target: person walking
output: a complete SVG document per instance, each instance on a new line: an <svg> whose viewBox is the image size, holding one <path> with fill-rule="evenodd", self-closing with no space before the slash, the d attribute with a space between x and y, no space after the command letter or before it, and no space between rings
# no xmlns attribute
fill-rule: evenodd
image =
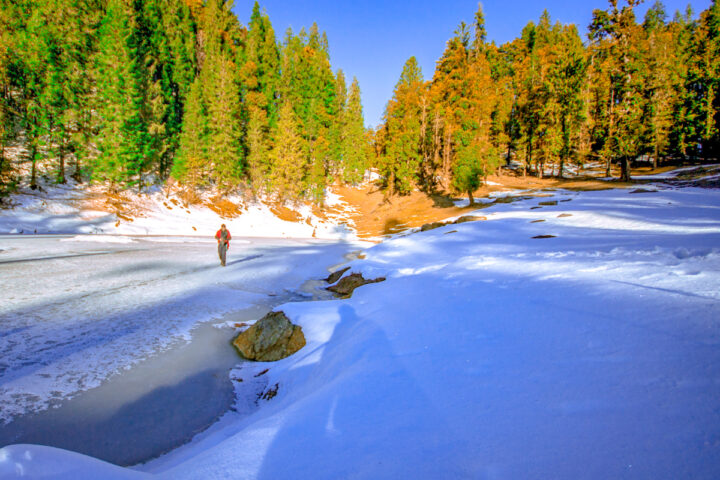
<svg viewBox="0 0 720 480"><path fill-rule="evenodd" d="M229 242L232 238L230 233L227 229L225 224L222 224L220 230L218 230L215 236L218 242L218 253L222 266L226 266L226 255L229 248Z"/></svg>

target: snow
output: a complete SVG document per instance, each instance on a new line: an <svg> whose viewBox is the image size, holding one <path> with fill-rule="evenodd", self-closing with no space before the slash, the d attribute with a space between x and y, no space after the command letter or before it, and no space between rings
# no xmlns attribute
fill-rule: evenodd
<svg viewBox="0 0 720 480"><path fill-rule="evenodd" d="M76 472L100 478L224 479L343 478L687 478L712 479L720 477L720 236L720 196L715 189L680 188L635 195L626 190L554 193L558 205L532 209L547 198L499 204L477 211L488 220L442 227L428 232L400 236L366 250L363 258L350 262L351 270L370 278L385 276L388 280L359 288L350 299L286 303L277 307L303 328L308 344L299 353L273 364L243 363L233 370L239 413L230 414L190 443L149 463L122 471L90 458L37 446L12 446L0 450L0 477L14 478L18 467L31 479L51 470L57 478L78 478ZM277 396L243 410L249 399L241 393L276 388ZM223 297L206 278L197 282L205 293ZM125 245L101 245L105 250L143 248L145 241ZM319 266L297 275L321 278ZM262 269L280 268L275 256ZM18 255L11 249L1 257ZM170 290L167 301L179 294Z"/></svg>
<svg viewBox="0 0 720 480"><path fill-rule="evenodd" d="M240 215L233 218L224 218L204 204L186 205L176 192L165 191L157 188L143 193L123 192L122 205L133 210L133 214L120 216L116 214L93 209L92 198L104 198L103 189L99 186L88 187L70 182L66 185L44 184L42 192L23 188L20 193L12 197L12 209L0 210L0 234L45 234L50 233L79 234L212 236L221 223L225 223L230 231L237 236L296 238L318 238L340 240L356 240L355 232L346 226L320 219L306 206L298 208L302 218L299 222L285 221L274 215L266 204L259 201L249 204L238 196L226 196L222 199L242 206ZM328 189L329 201L338 202L337 196Z"/></svg>

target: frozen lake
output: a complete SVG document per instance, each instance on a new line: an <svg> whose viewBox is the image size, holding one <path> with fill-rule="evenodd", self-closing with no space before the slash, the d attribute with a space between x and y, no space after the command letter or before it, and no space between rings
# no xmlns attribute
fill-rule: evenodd
<svg viewBox="0 0 720 480"><path fill-rule="evenodd" d="M305 280L327 276L327 268L342 261L358 244L308 240L264 239L235 239L230 248L227 268L219 267L214 240L190 237L32 236L0 236L0 446L19 443L35 443L66 448L127 466L152 458L185 442L204 429L232 406L233 392L227 371L241 360L230 343L235 333L229 324L257 318L276 305L292 300L311 299L313 293L299 290Z"/></svg>

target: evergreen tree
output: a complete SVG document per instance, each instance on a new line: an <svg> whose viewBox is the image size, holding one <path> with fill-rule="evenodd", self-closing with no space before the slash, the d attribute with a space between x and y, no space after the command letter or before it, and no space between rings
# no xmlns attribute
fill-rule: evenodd
<svg viewBox="0 0 720 480"><path fill-rule="evenodd" d="M558 114L555 119L560 135L559 142L554 153L560 160L558 174L562 178L565 164L574 158L574 153L579 142L581 126L584 120L584 103L582 94L586 79L586 69L584 49L576 28L574 26L564 27L558 26L559 32L558 42L553 49L553 58L549 73L552 97L558 106Z"/></svg>
<svg viewBox="0 0 720 480"><path fill-rule="evenodd" d="M244 64L241 71L241 81L243 85L243 108L248 120L246 140L249 172L251 183L257 191L261 190L270 171L267 156L271 146L271 131L277 120L277 104L280 87L280 55L271 23L267 15L261 12L259 4L255 2L252 13L247 36L247 50Z"/></svg>
<svg viewBox="0 0 720 480"><path fill-rule="evenodd" d="M720 151L720 66L718 60L720 56L720 2L713 0L710 7L701 13L698 27L690 45L691 53L691 60L688 70L686 89L687 115L692 125L689 137L690 142L694 146L696 155L702 155L705 159L716 158Z"/></svg>
<svg viewBox="0 0 720 480"><path fill-rule="evenodd" d="M344 162L344 157L346 153L344 149L345 144L344 139L347 130L348 114L347 110L348 96L347 87L344 73L342 70L338 70L335 76L336 86L335 91L332 122L330 126L329 136L331 152L330 153L328 172L331 176L336 177L342 174Z"/></svg>
<svg viewBox="0 0 720 480"><path fill-rule="evenodd" d="M421 105L421 96L425 88L422 73L415 57L411 57L404 65L400 78L395 87L393 98L387 103L384 119L385 138L380 161L380 170L385 179L389 196L395 193L404 194L409 193L416 182L421 158L419 151L421 140L421 125L420 121Z"/></svg>
<svg viewBox="0 0 720 480"><path fill-rule="evenodd" d="M368 164L367 142L367 136L364 125L363 111L361 101L361 94L359 84L357 78L353 78L348 98L341 139L342 143L341 147L342 155L342 179L347 183L356 184L361 181Z"/></svg>
<svg viewBox="0 0 720 480"><path fill-rule="evenodd" d="M207 99L208 119L208 133L207 152L212 165L212 173L217 185L227 189L239 184L244 167L240 142L240 98L239 93L235 86L232 72L235 65L227 58L219 57L207 66L213 73L210 77L213 86L212 95Z"/></svg>
<svg viewBox="0 0 720 480"><path fill-rule="evenodd" d="M177 179L192 186L198 186L205 185L211 176L210 164L207 160L206 141L208 126L207 112L202 97L202 87L198 78L192 84L185 106L181 134L179 140L179 151L172 170L172 176Z"/></svg>
<svg viewBox="0 0 720 480"><path fill-rule="evenodd" d="M299 131L299 124L292 106L289 102L284 102L280 110L275 135L276 140L270 153L272 168L270 175L270 183L273 191L280 201L297 200L303 195L303 179L307 165L307 158L303 151L302 138Z"/></svg>
<svg viewBox="0 0 720 480"><path fill-rule="evenodd" d="M657 0L651 8L647 11L643 25L646 37L644 57L646 65L644 87L643 139L644 151L652 155L654 169L658 166L659 158L668 154L670 134L672 119L674 88L672 81L672 66L676 59L672 44L672 33L665 23L666 17L664 7L661 2Z"/></svg>
<svg viewBox="0 0 720 480"><path fill-rule="evenodd" d="M127 0L109 0L106 13L99 31L99 50L96 60L96 79L98 91L96 109L99 120L97 146L100 153L94 164L94 176L99 179L108 180L113 184L126 185L138 184L153 154L152 148L153 144L146 121L148 110L146 93L148 84L147 71L143 67L139 50L141 44L138 34L134 8Z"/></svg>

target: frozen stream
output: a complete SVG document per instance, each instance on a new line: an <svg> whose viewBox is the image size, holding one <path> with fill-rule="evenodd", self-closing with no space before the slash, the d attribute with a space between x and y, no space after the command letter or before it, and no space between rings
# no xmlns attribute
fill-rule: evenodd
<svg viewBox="0 0 720 480"><path fill-rule="evenodd" d="M339 262L359 245L313 240L239 239L232 243L226 269L218 265L214 240L184 237L45 236L0 236L0 446L19 443L45 444L81 452L125 466L152 458L189 440L230 408L234 397L227 371L241 360L230 343L235 331L226 324L257 318L276 305L308 295L298 289L307 279L325 277L328 267Z"/></svg>

